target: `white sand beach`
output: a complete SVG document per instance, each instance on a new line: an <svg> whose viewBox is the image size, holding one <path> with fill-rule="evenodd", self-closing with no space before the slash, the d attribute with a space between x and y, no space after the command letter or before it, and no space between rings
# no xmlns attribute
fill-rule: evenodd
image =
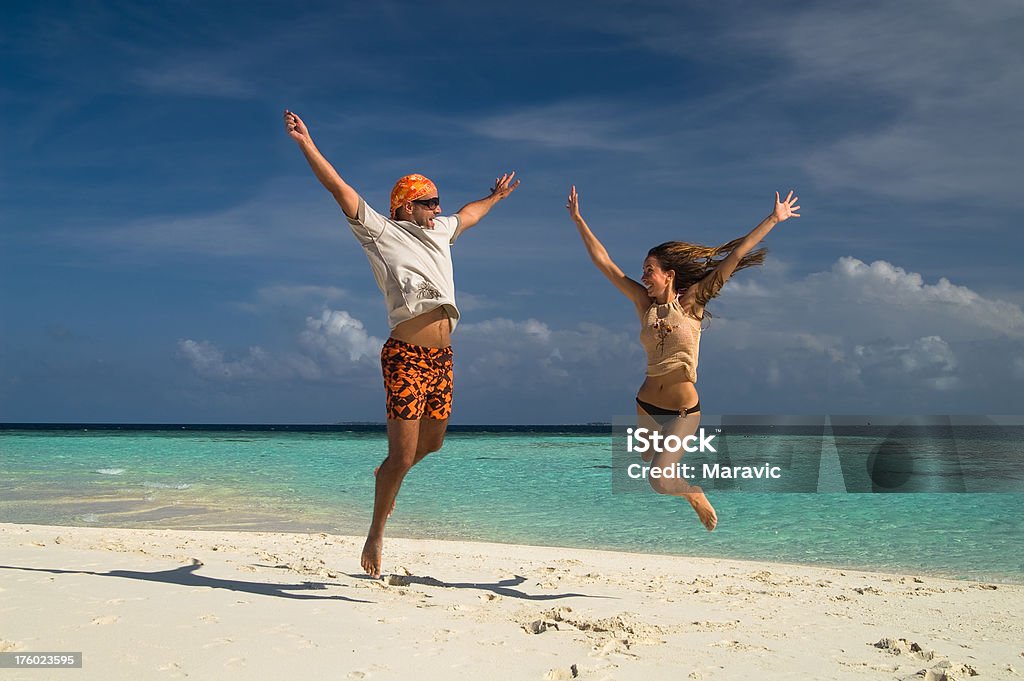
<svg viewBox="0 0 1024 681"><path fill-rule="evenodd" d="M736 679L1019 679L1024 677L1024 586L947 580L912 574L885 574L753 562L433 540L389 539L385 547L385 579L377 581L359 574L358 557L363 538L326 535L114 529L0 524L0 652L82 652L83 669L2 669L3 679L465 679L581 679L585 680Z"/></svg>

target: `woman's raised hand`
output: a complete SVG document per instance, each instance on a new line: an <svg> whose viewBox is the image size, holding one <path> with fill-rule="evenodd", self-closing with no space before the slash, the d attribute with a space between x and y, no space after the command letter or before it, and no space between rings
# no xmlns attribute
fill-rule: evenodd
<svg viewBox="0 0 1024 681"><path fill-rule="evenodd" d="M785 200L780 200L780 194L776 191L776 200L773 215L780 223L791 217L800 217L799 211L801 206L795 205L798 201L798 197L794 196L792 190L790 190Z"/></svg>
<svg viewBox="0 0 1024 681"><path fill-rule="evenodd" d="M573 184L568 197L568 201L566 206L572 219L577 222L582 220L579 208L579 200L576 188Z"/></svg>

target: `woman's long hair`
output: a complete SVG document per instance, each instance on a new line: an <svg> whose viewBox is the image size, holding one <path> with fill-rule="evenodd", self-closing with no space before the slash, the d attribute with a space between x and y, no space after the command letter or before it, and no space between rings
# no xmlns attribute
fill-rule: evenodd
<svg viewBox="0 0 1024 681"><path fill-rule="evenodd" d="M648 256L656 259L663 270L675 272L674 285L677 292L684 290L701 280L710 273L744 240L742 236L718 247L711 247L685 242L673 241L660 244L649 251ZM735 271L763 264L767 251L764 247L743 256Z"/></svg>

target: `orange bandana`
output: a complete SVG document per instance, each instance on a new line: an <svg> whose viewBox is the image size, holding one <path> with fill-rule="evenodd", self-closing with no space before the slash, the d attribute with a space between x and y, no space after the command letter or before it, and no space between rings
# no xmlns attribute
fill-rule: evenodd
<svg viewBox="0 0 1024 681"><path fill-rule="evenodd" d="M432 181L420 174L413 174L402 177L398 180L391 193L390 202L391 215L394 216L396 208L407 202L425 198L431 198L438 195L436 187Z"/></svg>

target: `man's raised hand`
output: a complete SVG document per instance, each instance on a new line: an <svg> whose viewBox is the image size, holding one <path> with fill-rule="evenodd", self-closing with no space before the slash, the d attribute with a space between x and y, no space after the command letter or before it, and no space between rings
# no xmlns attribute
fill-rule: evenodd
<svg viewBox="0 0 1024 681"><path fill-rule="evenodd" d="M302 142L311 140L307 127L298 115L285 109L283 116L286 130L290 137L297 142Z"/></svg>
<svg viewBox="0 0 1024 681"><path fill-rule="evenodd" d="M513 183L512 181L515 176L515 170L510 173L503 174L500 178L496 178L495 185L491 191L491 196L498 200L502 200L511 194L519 185L521 181L517 180Z"/></svg>

